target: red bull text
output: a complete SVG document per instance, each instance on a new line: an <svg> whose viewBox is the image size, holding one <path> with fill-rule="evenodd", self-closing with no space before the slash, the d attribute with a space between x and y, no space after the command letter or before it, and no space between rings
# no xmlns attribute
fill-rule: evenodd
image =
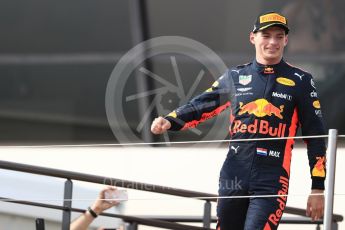
<svg viewBox="0 0 345 230"><path fill-rule="evenodd" d="M280 195L277 199L278 205L279 203L278 207L274 213L271 213L268 219L269 222L276 226L277 226L282 216L286 205L288 190L288 185L289 183L287 178L283 176L280 176L280 180L279 181L282 187L281 188L278 192L278 195ZM266 223L265 229L271 229L268 223Z"/></svg>
<svg viewBox="0 0 345 230"><path fill-rule="evenodd" d="M286 124L280 123L279 123L278 127L274 127L270 126L269 122L265 120L263 120L255 119L253 123L251 124L245 124L238 120L233 121L233 123L231 131L233 134L238 132L243 133L250 133L254 134L258 133L266 135L270 135L272 137L284 137L285 132L286 128Z"/></svg>

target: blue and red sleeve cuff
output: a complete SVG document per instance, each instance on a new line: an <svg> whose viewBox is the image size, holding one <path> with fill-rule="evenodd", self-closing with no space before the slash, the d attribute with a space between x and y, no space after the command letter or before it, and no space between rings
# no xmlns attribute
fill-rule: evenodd
<svg viewBox="0 0 345 230"><path fill-rule="evenodd" d="M325 188L324 184L325 178L323 177L312 177L312 188L310 189L315 189L324 190Z"/></svg>
<svg viewBox="0 0 345 230"><path fill-rule="evenodd" d="M171 128L168 130L173 131L177 131L182 129L184 125L184 122L181 120L180 119L169 116L167 116L163 117L171 123Z"/></svg>

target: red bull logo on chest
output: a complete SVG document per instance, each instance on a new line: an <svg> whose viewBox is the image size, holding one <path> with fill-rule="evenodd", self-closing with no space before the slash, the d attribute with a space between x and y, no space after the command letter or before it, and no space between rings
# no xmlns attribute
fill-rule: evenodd
<svg viewBox="0 0 345 230"><path fill-rule="evenodd" d="M242 133L251 133L253 134L258 133L271 136L272 137L284 137L286 129L286 124L282 123L278 123L278 127L273 127L269 122L265 120L255 119L252 124L246 124L239 120L234 120L231 131L233 133L241 132ZM244 104L240 101L240 109L237 115L241 115L246 113L253 114L257 117L274 116L280 119L284 119L282 113L283 113L284 105L277 107L263 98L262 99L258 99L254 101Z"/></svg>
<svg viewBox="0 0 345 230"><path fill-rule="evenodd" d="M253 114L258 117L271 116L273 115L281 119L283 119L283 115L282 114L284 107L282 104L279 108L273 105L273 104L262 98L263 99L258 99L254 101L248 103L244 105L242 104L244 103L240 102L240 110L237 115L241 115L246 113L251 114Z"/></svg>

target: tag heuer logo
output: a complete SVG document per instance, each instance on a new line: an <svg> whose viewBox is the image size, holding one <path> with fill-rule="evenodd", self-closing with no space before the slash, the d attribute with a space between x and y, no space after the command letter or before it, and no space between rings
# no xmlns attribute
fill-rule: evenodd
<svg viewBox="0 0 345 230"><path fill-rule="evenodd" d="M248 85L252 80L252 75L239 75L239 83L242 85Z"/></svg>

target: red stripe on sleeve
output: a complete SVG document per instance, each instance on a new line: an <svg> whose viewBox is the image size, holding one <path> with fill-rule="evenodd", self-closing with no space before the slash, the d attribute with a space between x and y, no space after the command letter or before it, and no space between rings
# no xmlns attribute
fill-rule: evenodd
<svg viewBox="0 0 345 230"><path fill-rule="evenodd" d="M196 127L198 124L219 114L223 111L232 104L229 102L227 102L227 103L221 106L210 112L204 113L202 115L200 119L199 120L195 120L185 123L185 124L182 129L183 130Z"/></svg>

